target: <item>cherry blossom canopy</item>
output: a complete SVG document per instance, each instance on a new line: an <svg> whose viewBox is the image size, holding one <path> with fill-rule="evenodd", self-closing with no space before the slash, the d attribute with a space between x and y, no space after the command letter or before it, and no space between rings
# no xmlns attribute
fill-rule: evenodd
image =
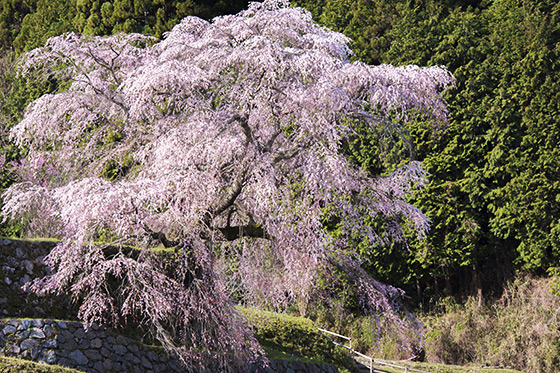
<svg viewBox="0 0 560 373"><path fill-rule="evenodd" d="M67 90L42 96L28 107L24 119L11 131L14 141L29 150L19 182L5 193L4 213L14 217L34 213L30 218L43 223L62 240L48 257L56 272L35 286L43 291L69 291L82 301L80 316L88 322L118 320L132 316L153 328L157 338L192 365L214 363L221 367L241 366L258 351L254 340L232 308L216 260L226 247L236 247L241 284L249 297L264 296L274 307L294 300L304 307L313 290L320 268L336 266L355 274L357 287L365 292L363 305L371 311L395 312L392 299L399 291L369 279L359 267L359 258L350 250L349 241L359 239L378 244L383 237L401 238L403 223L420 234L427 229L427 218L406 200L412 190L425 184L425 172L414 161L383 177L372 178L345 158L341 145L354 131L354 123L369 123L372 127L403 122L412 118L444 123L446 111L440 93L454 81L445 68L373 66L351 61L346 37L318 26L304 9L290 7L287 1L269 0L250 4L248 11L207 21L188 16L160 41L136 34L101 37L69 34L49 39L46 46L27 53L22 71L41 69L59 79L72 81ZM159 243L176 249L172 271L148 247ZM326 214L338 220L340 231L331 235L322 225ZM384 221L382 233L365 223L365 215ZM108 235L114 239L111 250L93 242ZM105 285L113 277L124 283L117 291ZM124 250L125 244L147 248L143 250Z"/></svg>

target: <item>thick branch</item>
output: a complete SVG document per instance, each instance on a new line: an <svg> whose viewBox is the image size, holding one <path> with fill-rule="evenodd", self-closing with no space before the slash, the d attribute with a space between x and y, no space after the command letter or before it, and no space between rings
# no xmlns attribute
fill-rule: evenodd
<svg viewBox="0 0 560 373"><path fill-rule="evenodd" d="M216 203L213 204L210 210L213 216L218 216L233 204L241 192L243 187L247 171L245 170L239 173L229 188Z"/></svg>
<svg viewBox="0 0 560 373"><path fill-rule="evenodd" d="M287 150L279 151L275 152L272 157L273 163L276 163L282 160L285 160L290 159L294 157L299 153L301 149L299 148L293 148Z"/></svg>
<svg viewBox="0 0 560 373"><path fill-rule="evenodd" d="M248 118L246 114L242 116L238 114L236 114L227 122L228 124L237 121L241 127L246 138L245 146L247 146L249 143L254 142L252 131L249 126L248 122Z"/></svg>
<svg viewBox="0 0 560 373"><path fill-rule="evenodd" d="M270 237L266 231L261 227L257 225L249 224L250 225L238 226L230 226L221 228L217 228L224 236L228 241L232 241L236 239L244 237L263 238L270 239Z"/></svg>
<svg viewBox="0 0 560 373"><path fill-rule="evenodd" d="M158 240L162 243L165 248L175 247L176 246L181 242L177 241L169 240L163 232L153 232L151 229L144 225L144 229L148 234L151 239Z"/></svg>

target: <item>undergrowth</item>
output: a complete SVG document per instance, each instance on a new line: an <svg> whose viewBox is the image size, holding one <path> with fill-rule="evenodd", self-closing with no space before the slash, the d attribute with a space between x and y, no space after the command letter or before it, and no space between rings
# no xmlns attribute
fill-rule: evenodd
<svg viewBox="0 0 560 373"><path fill-rule="evenodd" d="M422 330L418 330L418 326L409 321L407 329L397 328L392 322L385 322L382 315L376 322L372 317L350 311L340 304L328 308L323 305L317 305L312 311L310 317L321 327L350 338L353 349L366 355L377 358L393 360L409 359L414 356L421 357L422 353ZM333 337L337 342L349 345L349 341L335 337ZM408 343L408 348L403 343Z"/></svg>
<svg viewBox="0 0 560 373"><path fill-rule="evenodd" d="M551 292L553 278L543 278L521 277L506 286L501 297L497 299L488 299L486 303L481 305L474 297L460 303L452 298L446 298L425 314L419 317L425 329L419 333L418 330L400 331L408 334L408 338L414 348L412 352L418 360L436 364L446 364L483 367L501 367L530 372L549 372L560 371L560 298ZM317 325L352 338L352 347L366 355L381 359L396 360L408 359L412 354L401 346L393 331L376 327L369 317L356 315L343 309L315 307L311 316ZM425 335L423 340L415 339L418 335ZM347 340L338 340L347 344Z"/></svg>
<svg viewBox="0 0 560 373"><path fill-rule="evenodd" d="M450 299L441 302L437 314L422 318L426 328L426 360L434 363L457 364L474 364L505 367L532 372L551 372L560 370L560 298L551 294L551 279L520 278L506 287L501 298L491 304L479 306L473 297L461 305Z"/></svg>

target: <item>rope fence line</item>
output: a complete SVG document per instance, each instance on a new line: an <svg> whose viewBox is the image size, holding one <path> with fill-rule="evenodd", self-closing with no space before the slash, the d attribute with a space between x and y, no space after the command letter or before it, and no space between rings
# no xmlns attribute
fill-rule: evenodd
<svg viewBox="0 0 560 373"><path fill-rule="evenodd" d="M426 371L416 369L404 366L400 366L395 364L385 362L378 359L374 359L373 357L365 355L357 351L352 348L352 338L338 334L321 328L316 328L320 331L346 340L349 342L349 346L337 342L333 340L331 341L336 345L345 348L351 352L351 353L361 357L369 361L369 365L370 373L372 373L377 370L372 366L375 364L404 370L405 373L409 372L426 373L431 373Z"/></svg>

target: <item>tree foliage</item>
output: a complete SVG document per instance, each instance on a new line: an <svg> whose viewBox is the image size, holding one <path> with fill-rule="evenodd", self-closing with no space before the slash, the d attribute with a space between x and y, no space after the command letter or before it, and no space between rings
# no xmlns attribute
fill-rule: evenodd
<svg viewBox="0 0 560 373"><path fill-rule="evenodd" d="M425 215L406 201L412 191L424 185L425 174L416 161L406 164L387 175L372 177L347 159L342 150L359 126L397 129L404 120L445 121L446 112L440 92L454 81L444 68L373 66L349 61L348 38L315 25L307 11L289 7L285 0L250 4L249 9L234 16L217 17L212 23L188 16L159 43L144 35L125 34L103 37L68 34L50 39L45 46L26 54L22 72L42 71L73 82L67 91L43 95L29 106L22 121L10 131L16 143L29 149L24 166L19 168L21 181L6 191L4 212L15 217L33 213L33 219L63 239L47 258L57 271L34 286L39 291L69 291L82 301L79 316L88 322L137 318L151 328L157 338L191 365L241 369L259 353L255 342L230 304L216 260L219 252L237 258L238 283L245 300L261 297L277 309L296 302L304 314L321 271L342 270L352 279L365 312L401 323L397 299L401 291L371 279L360 267L360 257L350 246L357 238L375 246L388 239L401 240L405 229L422 235L428 227ZM163 260L148 249L159 243L176 249L172 259ZM108 230L115 238L109 248L94 242ZM337 225L335 234L325 228L324 222ZM145 248L137 252L125 248L125 244ZM383 224L367 224L364 215ZM106 284L121 281L117 290Z"/></svg>
<svg viewBox="0 0 560 373"><path fill-rule="evenodd" d="M0 50L27 51L43 45L49 37L58 36L65 32L78 32L93 35L105 35L123 32L138 32L155 36L159 38L165 32L169 30L185 16L194 15L207 19L219 15L235 13L247 6L248 2L239 0L226 2L213 0L162 1L154 0L28 0L24 1L6 0L0 0Z"/></svg>
<svg viewBox="0 0 560 373"><path fill-rule="evenodd" d="M371 63L444 65L457 77L457 89L447 94L451 120L447 131L434 138L432 128L422 123L408 123L415 154L430 174L430 184L423 194L416 195L414 204L424 210L433 223L427 240L403 250L398 244L371 252L368 268L377 278L397 278L406 289L417 289L419 294L440 293L444 284L449 292L468 292L484 286L490 288L519 269L539 273L558 264L558 255L557 163L556 149L558 126L558 4L553 1L504 0L491 2L424 1L364 2L336 0L297 2L311 10L319 22L345 34L353 39L353 47L362 60ZM360 138L352 152L365 168L380 168L374 145L366 137ZM383 8L382 16L374 12ZM367 21L373 13L375 21ZM377 35L373 41L367 35Z"/></svg>
<svg viewBox="0 0 560 373"><path fill-rule="evenodd" d="M299 0L296 4L310 10L317 22L334 30L341 32L352 39L350 45L359 60L372 64L379 64L381 60L381 53L390 47L390 41L388 32L392 27L397 16L396 8L399 1L360 0L356 1L342 0L325 0L321 1Z"/></svg>
<svg viewBox="0 0 560 373"><path fill-rule="evenodd" d="M428 245L418 246L419 260L430 276L458 280L468 274L475 287L483 286L479 274L488 273L485 283L492 283L518 268L540 273L558 262L557 228L560 215L557 206L558 184L556 175L559 166L556 145L558 141L558 57L559 8L557 3L548 1L529 2L504 0L495 2L484 10L462 9L447 11L435 3L425 8L408 9L392 32L394 41L386 57L396 63L445 64L457 77L457 89L448 96L451 122L448 131L438 143L423 135L422 128L412 129L426 168L431 174L431 183L419 200L419 205L434 222Z"/></svg>

